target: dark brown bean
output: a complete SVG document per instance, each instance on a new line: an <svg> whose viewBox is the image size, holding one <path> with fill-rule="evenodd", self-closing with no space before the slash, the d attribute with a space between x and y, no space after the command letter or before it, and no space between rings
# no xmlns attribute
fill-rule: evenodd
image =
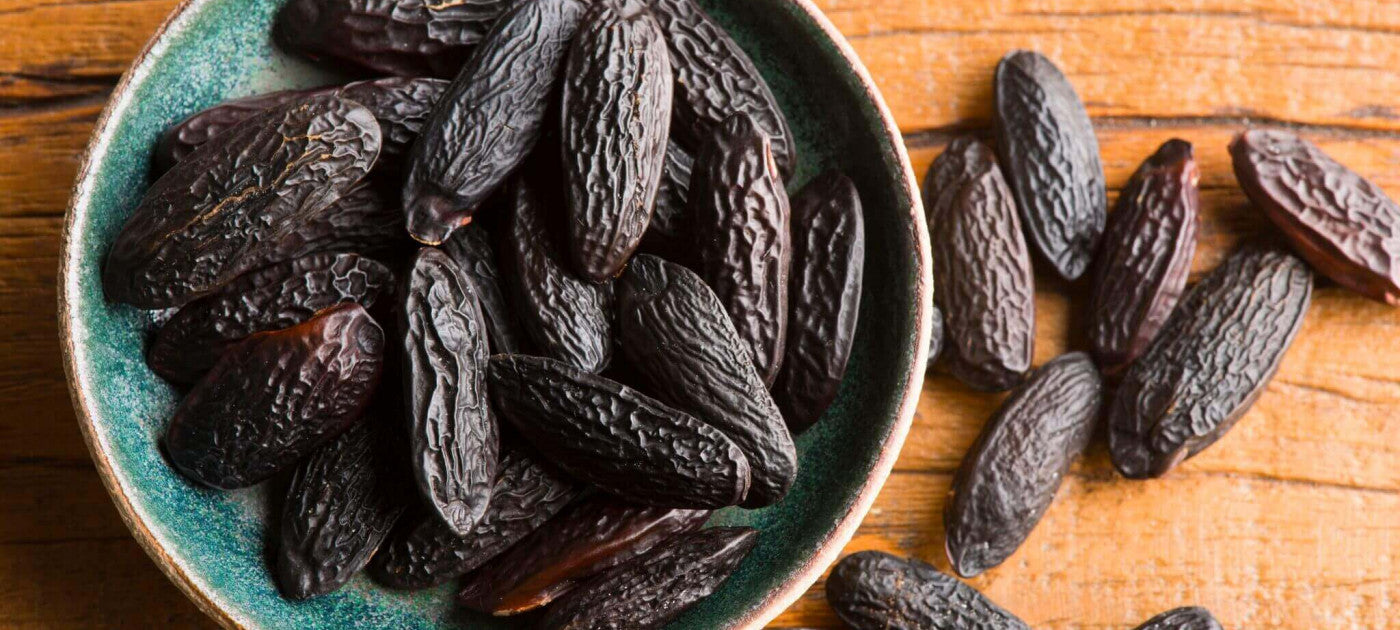
<svg viewBox="0 0 1400 630"><path fill-rule="evenodd" d="M228 101L198 112L167 128L158 140L153 159L155 172L163 173L198 147L235 125L269 108L314 95L335 95L351 100L366 107L375 117L381 127L382 147L377 168L398 169L400 157L416 138L430 111L448 85L446 81L428 78L390 77L322 88L277 91Z"/></svg>
<svg viewBox="0 0 1400 630"><path fill-rule="evenodd" d="M318 252L348 252L389 256L412 243L405 233L403 213L382 179L372 175L354 186L336 202L309 216L294 226L266 253L260 256L254 269Z"/></svg>
<svg viewBox="0 0 1400 630"><path fill-rule="evenodd" d="M422 243L435 245L445 241L452 231L468 223L481 204L525 161L543 132L569 46L587 6L578 0L527 0L503 15L441 98L408 155L408 173L403 186L403 199L409 234Z"/></svg>
<svg viewBox="0 0 1400 630"><path fill-rule="evenodd" d="M1261 394L1301 326L1312 292L1312 273L1302 260L1276 249L1247 245L1188 291L1148 350L1127 369L1108 412L1109 444L1115 467L1127 478L1159 477L1182 461L1201 452L1225 434Z"/></svg>
<svg viewBox="0 0 1400 630"><path fill-rule="evenodd" d="M838 393L854 342L859 313L865 254L864 222L859 194L853 182L839 171L827 171L806 185L792 200L793 245L789 291L789 320L785 356L771 391L791 431L799 433L817 422Z"/></svg>
<svg viewBox="0 0 1400 630"><path fill-rule="evenodd" d="M715 592L739 566L758 542L758 531L743 526L707 529L670 538L642 557L614 568L582 584L550 606L539 627L546 630L648 630L661 628L697 602Z"/></svg>
<svg viewBox="0 0 1400 630"><path fill-rule="evenodd" d="M791 435L776 405L747 356L744 345L718 298L694 272L649 255L637 255L623 277L620 315L624 354L661 397L726 433L743 450L753 474L753 483L743 507L761 507L781 500L797 477L798 461Z"/></svg>
<svg viewBox="0 0 1400 630"><path fill-rule="evenodd" d="M493 353L517 353L523 349L525 334L516 315L509 308L501 288L501 280L494 248L486 231L478 225L470 225L456 231L442 246L442 250L456 262L464 274L474 283L478 300L484 317L491 347Z"/></svg>
<svg viewBox="0 0 1400 630"><path fill-rule="evenodd" d="M619 275L647 230L665 163L673 89L670 58L661 28L642 2L594 3L570 51L564 82L561 132L569 215L569 250L574 270L583 278L596 283L606 282Z"/></svg>
<svg viewBox="0 0 1400 630"><path fill-rule="evenodd" d="M277 578L281 591L288 597L299 600L326 594L339 589L368 563L407 505L395 480L385 471L390 468L385 458L391 454L376 433L385 427L372 426L385 420L371 414L311 456L293 475L283 508L277 565Z"/></svg>
<svg viewBox="0 0 1400 630"><path fill-rule="evenodd" d="M1187 281L1196 244L1199 204L1197 184L1200 176L1189 143L1173 138L1162 145L1132 176L1115 204L1097 259L1091 310L1090 339L1097 361L1106 374L1115 375L1142 353L1170 316Z"/></svg>
<svg viewBox="0 0 1400 630"><path fill-rule="evenodd" d="M723 433L688 414L668 406L622 384L580 370L554 359L497 354L490 361L490 391L494 405L511 426L552 463L573 477L626 500L657 507L715 509L739 503L749 493L750 467L742 451Z"/></svg>
<svg viewBox="0 0 1400 630"><path fill-rule="evenodd" d="M545 524L493 563L468 577L457 600L470 609L499 616L517 614L543 606L572 590L580 581L644 554L667 538L699 528L710 517L711 511L636 506L601 494L583 502Z"/></svg>
<svg viewBox="0 0 1400 630"><path fill-rule="evenodd" d="M552 468L542 465L518 450L506 450L502 455L489 507L467 537L457 537L437 515L424 515L396 533L374 559L370 569L376 581L396 589L421 589L437 585L466 574L490 561L553 517L581 493L582 488Z"/></svg>
<svg viewBox="0 0 1400 630"><path fill-rule="evenodd" d="M665 166L657 194L651 220L639 246L638 251L666 258L693 268L699 268L699 260L694 241L694 227L689 208L689 193L693 167L693 158L688 152L673 141L668 145Z"/></svg>
<svg viewBox="0 0 1400 630"><path fill-rule="evenodd" d="M1085 108L1069 81L1049 59L1033 51L1014 51L1003 57L996 70L994 97L997 144L1008 181L1015 195L1029 238L1059 274L1067 280L1077 279L1090 265L1105 224L1106 193L1097 140Z"/></svg>
<svg viewBox="0 0 1400 630"><path fill-rule="evenodd" d="M256 334L230 348L203 379L183 399L165 433L165 450L176 469L198 483L221 489L248 487L290 468L308 454L346 430L363 412L379 382L384 348L384 333L362 307L352 303L338 305L293 328Z"/></svg>
<svg viewBox="0 0 1400 630"><path fill-rule="evenodd" d="M1062 355L1034 371L1024 384L1014 390L987 424L963 460L951 488L944 514L947 554L956 573L971 578L1004 562L1024 542L1050 505L1070 465L1087 446L1097 422L1103 399L1103 387L1098 371L1089 356L1079 352Z"/></svg>
<svg viewBox="0 0 1400 630"><path fill-rule="evenodd" d="M926 366L926 372L932 372L943 350L946 338L945 329L945 321L941 309L934 305L931 309L930 326L930 341Z"/></svg>
<svg viewBox="0 0 1400 630"><path fill-rule="evenodd" d="M284 5L273 24L273 38L283 48L301 53L315 60L348 62L373 73L412 76L430 75L445 78L453 76L467 59L470 52L500 15L522 0L462 0L450 2L432 2L428 0L292 0Z"/></svg>
<svg viewBox="0 0 1400 630"><path fill-rule="evenodd" d="M991 601L969 586L916 559L903 559L878 551L864 551L847 556L838 563L826 581L826 599L841 620L855 630L1030 630L1023 622Z"/></svg>
<svg viewBox="0 0 1400 630"><path fill-rule="evenodd" d="M1165 612L1152 618L1136 628L1136 630L1222 630L1221 626L1206 609L1198 607L1182 607Z"/></svg>
<svg viewBox="0 0 1400 630"><path fill-rule="evenodd" d="M1368 297L1394 305L1400 305L1400 207L1382 189L1321 151L1318 147L1289 132L1278 130L1251 130L1238 135L1229 146L1236 177L1253 204L1279 228L1297 252L1317 270L1343 286Z"/></svg>
<svg viewBox="0 0 1400 630"><path fill-rule="evenodd" d="M254 333L285 328L304 322L323 309L345 302L356 302L369 309L385 292L392 293L393 273L384 265L355 254L313 254L240 276L218 292L190 303L178 311L157 333L148 352L147 361L152 370L167 380L183 383L193 382L209 370L232 344Z"/></svg>
<svg viewBox="0 0 1400 630"><path fill-rule="evenodd" d="M1034 279L1029 254L1011 195L990 148L970 136L955 139L931 166L925 180L925 197L931 236L936 304L942 312L948 341L943 354L951 374L978 390L995 391L1007 389L1020 382L1031 365L1035 335Z"/></svg>
<svg viewBox="0 0 1400 630"><path fill-rule="evenodd" d="M736 114L719 126L697 155L691 184L690 201L700 255L702 276L720 299L748 349L751 358L767 386L773 383L784 355L788 312L788 278L791 259L790 202L773 160L768 137L747 114Z"/></svg>
<svg viewBox="0 0 1400 630"><path fill-rule="evenodd" d="M476 295L476 288L451 258L437 249L422 248L415 257L404 283L400 327L403 332L403 386L413 472L423 499L457 536L466 536L487 511L497 473L500 436L486 390L486 362L489 352L484 319Z"/></svg>
<svg viewBox="0 0 1400 630"><path fill-rule="evenodd" d="M118 235L106 258L102 282L108 299L146 308L177 306L213 292L242 273L279 260L279 238L316 217L320 211L337 201L366 175L380 151L380 128L367 108L335 96L316 96L272 108L239 124L204 145L159 179L147 192Z"/></svg>
<svg viewBox="0 0 1400 630"><path fill-rule="evenodd" d="M563 263L557 239L546 212L557 208L545 208L532 185L522 178L515 183L513 193L514 208L510 220L505 261L507 292L524 329L540 354L565 361L588 372L597 373L608 367L613 357L615 342L615 299L612 284L597 285L576 277Z"/></svg>
<svg viewBox="0 0 1400 630"><path fill-rule="evenodd" d="M195 113L168 127L160 134L152 157L153 173L156 177L167 171L176 163L209 140L241 122L267 110L323 91L314 88L301 90L284 90L233 99Z"/></svg>
<svg viewBox="0 0 1400 630"><path fill-rule="evenodd" d="M676 78L676 103L674 133L691 148L699 148L720 124L735 113L744 113L751 117L771 140L774 159L784 179L792 176L797 164L796 143L785 118L767 84L749 57L721 26L715 23L694 0L652 0L651 7L665 30Z"/></svg>

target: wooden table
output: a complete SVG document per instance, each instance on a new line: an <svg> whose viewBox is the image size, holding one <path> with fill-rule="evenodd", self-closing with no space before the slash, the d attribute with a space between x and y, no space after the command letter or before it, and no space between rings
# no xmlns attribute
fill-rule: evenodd
<svg viewBox="0 0 1400 630"><path fill-rule="evenodd" d="M1230 628L1400 628L1400 404L1400 310L1368 302L1320 282L1303 331L1261 401L1219 445L1159 481L1131 482L1115 477L1100 444L1071 474L1052 509L1018 554L973 584L1038 628L1128 628L1161 610L1183 604L1207 605ZM1270 229L1235 187L1224 147L1233 133L1249 123L1294 127L1400 197L1400 4L1362 1L1190 0L1146 11L1122 10L1114 0L818 0L870 67L903 129L919 173L956 133L988 134L992 68L1009 48L1037 48L1058 61L1080 91L1098 128L1111 194L1159 143L1175 135L1197 143L1205 225L1194 271L1210 269L1241 236ZM0 0L0 331L0 373L6 408L0 416L0 626L8 628L213 627L151 564L120 523L89 462L70 408L56 338L54 281L63 211L90 128L122 71L177 0ZM944 567L940 511L951 473L998 399L969 393L943 374L930 376L912 433L894 474L850 549L879 548L914 555ZM1082 298L1083 288L1040 278L1038 362L1066 349L1071 297ZM818 585L774 625L836 628Z"/></svg>

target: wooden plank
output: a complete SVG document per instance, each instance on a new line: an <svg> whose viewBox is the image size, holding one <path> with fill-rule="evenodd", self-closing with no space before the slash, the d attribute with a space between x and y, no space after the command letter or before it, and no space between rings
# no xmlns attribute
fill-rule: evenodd
<svg viewBox="0 0 1400 630"><path fill-rule="evenodd" d="M1006 564L970 583L1038 629L1125 629L1171 607L1194 604L1209 607L1226 628L1394 628L1394 602L1400 601L1400 532L1400 492L1362 492L1349 488L1186 471L1149 482L1126 482L1114 476L1102 451L1077 467L1062 487L1059 498L1025 544ZM951 474L901 473L893 475L848 551L878 549L918 557L948 571L942 552L941 510ZM821 583L770 627L841 627L823 600Z"/></svg>
<svg viewBox="0 0 1400 630"><path fill-rule="evenodd" d="M100 77L88 79L76 78L50 78L12 74L0 77L0 106L21 107L48 101L60 101L101 95L107 93L115 82L115 77Z"/></svg>
<svg viewBox="0 0 1400 630"><path fill-rule="evenodd" d="M93 125L105 102L105 92L95 97L69 103L8 111L0 110L0 219L11 217L38 217L61 218L66 208L71 188ZM9 229L2 229L0 233L8 234Z"/></svg>
<svg viewBox="0 0 1400 630"><path fill-rule="evenodd" d="M131 537L129 532L117 516L90 460L62 460L34 457L23 460L12 460L1 466L0 489L7 500L0 504L0 546L51 544L67 541L115 540Z"/></svg>
<svg viewBox="0 0 1400 630"><path fill-rule="evenodd" d="M48 461L66 465L88 463L88 456L75 421L62 366L62 357L57 339L56 297L57 255L62 225L62 215L27 217L7 216L0 210L0 329L6 332L0 339L0 397L7 401L6 422L0 422L0 471L15 462ZM0 152L0 164L9 158Z"/></svg>
<svg viewBox="0 0 1400 630"><path fill-rule="evenodd" d="M0 395L8 401L10 422L0 424L0 467L22 464L70 466L90 461L74 419L57 339L56 290L59 244L64 213L79 160L105 95L93 99L0 112L0 330L7 331L0 339Z"/></svg>
<svg viewBox="0 0 1400 630"><path fill-rule="evenodd" d="M217 626L169 583L141 549L127 536L112 539L0 544L0 621L0 626L16 630L69 630L115 628L157 628L214 630ZM115 510L108 505L108 519L117 520Z"/></svg>
<svg viewBox="0 0 1400 630"><path fill-rule="evenodd" d="M906 132L953 126L989 118L991 70L1003 52L1016 48L1038 48L1056 59L1075 83L1096 117L1230 118L1247 116L1370 129L1400 130L1400 115L1390 101L1400 89L1400 13L1393 4L1368 2L1311 3L1196 1L1172 9L1122 10L1108 0L1085 2L1054 0L949 3L932 0L882 2L870 0L822 0L818 3L848 36L873 73ZM49 97L73 93L75 86L43 83L57 79L116 77L174 5L176 0L51 0L44 2L0 0L0 32L26 35L0 39L0 101L34 95Z"/></svg>
<svg viewBox="0 0 1400 630"><path fill-rule="evenodd" d="M89 78L104 78L113 80L124 71L157 27L178 2L173 0L0 0L0 51L0 76L16 82ZM15 96L23 92L15 88L0 89L0 98Z"/></svg>
<svg viewBox="0 0 1400 630"><path fill-rule="evenodd" d="M1400 120L1391 102L1400 89L1400 19L1393 4L1371 2L1323 3L1197 1L1180 3L1178 8L1125 9L1110 0L995 0L980 2L842 0L818 1L849 39L873 74L905 132L946 127L990 118L991 75L998 59L1009 50L1027 48L1044 51L1062 67L1096 117L1261 117L1327 125L1396 130Z"/></svg>

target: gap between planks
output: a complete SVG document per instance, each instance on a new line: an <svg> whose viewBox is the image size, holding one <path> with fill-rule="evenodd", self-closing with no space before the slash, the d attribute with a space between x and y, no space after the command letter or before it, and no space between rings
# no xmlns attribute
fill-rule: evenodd
<svg viewBox="0 0 1400 630"><path fill-rule="evenodd" d="M1301 133L1338 139L1375 139L1400 141L1400 130L1377 129L1369 127L1322 123L1310 123L1263 116L1240 115L1236 116L1180 116L1158 117L1102 116L1090 118L1096 131L1129 131L1139 129L1205 129L1210 128L1243 129L1247 127L1262 126L1287 129ZM941 146L959 136L969 134L984 138L991 138L993 131L989 120L967 120L932 128L911 130L903 133L906 146L913 148L927 148Z"/></svg>
<svg viewBox="0 0 1400 630"><path fill-rule="evenodd" d="M1171 480L1218 479L1228 479L1268 485L1273 484L1309 488L1338 490L1372 495L1393 497L1400 496L1400 489L1382 486L1323 481L1298 477L1290 477L1259 472L1206 470L1175 470L1167 474ZM1088 483L1152 484L1160 479L1133 480L1124 478L1113 471L1095 467L1089 470L1073 469L1064 476ZM941 467L925 469L895 467L891 474L898 475L937 477L953 477L958 467Z"/></svg>

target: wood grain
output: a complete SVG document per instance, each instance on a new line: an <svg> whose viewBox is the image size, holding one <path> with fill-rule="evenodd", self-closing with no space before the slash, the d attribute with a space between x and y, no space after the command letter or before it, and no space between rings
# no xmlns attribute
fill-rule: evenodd
<svg viewBox="0 0 1400 630"><path fill-rule="evenodd" d="M1393 131L1400 123L1391 102L1400 85L1400 12L1393 4L1366 2L1319 3L1261 0L1246 2L1187 0L1164 8L1159 2L1131 10L1112 0L1005 0L947 2L943 0L831 0L821 3L870 68L905 131L945 127L990 119L988 82L968 77L987 77L1006 50L1035 48L1055 59L1072 79L1095 118L1260 118Z"/></svg>
<svg viewBox="0 0 1400 630"><path fill-rule="evenodd" d="M60 86L100 80L102 85L112 85L177 2L173 0L0 0L0 76L13 83L0 83L0 97L19 97L26 93L52 97L64 91Z"/></svg>
<svg viewBox="0 0 1400 630"><path fill-rule="evenodd" d="M1076 468L1043 523L1009 563L972 583L1038 628L1128 628L1165 608L1189 603L1209 606L1228 628L1400 628L1400 440L1400 311L1359 299L1322 282L1297 342L1259 403L1222 442L1162 480L1132 483L1115 477L1100 444ZM991 69L1009 48L1038 48L1060 63L1085 99L1098 129L1111 195L1154 147L1172 136L1191 140L1201 165L1204 223L1193 273L1209 270L1239 241L1271 230L1234 185L1225 146L1244 124L1262 122L1294 126L1338 158L1400 196L1400 4L1379 1L1189 0L1139 11L1110 0L817 0L868 64L902 126L918 173L960 132L989 136ZM177 0L0 0L0 331L0 392L7 404L0 430L0 628L213 628L161 575L131 540L91 468L69 405L56 338L54 283L63 210L89 130L117 77ZM1000 397L973 394L937 370L927 380L913 431L889 483L848 551L876 548L919 557L943 567L941 512L951 473ZM1084 343L1078 336L1085 286L1039 276L1037 363ZM838 628L818 585L773 626Z"/></svg>

